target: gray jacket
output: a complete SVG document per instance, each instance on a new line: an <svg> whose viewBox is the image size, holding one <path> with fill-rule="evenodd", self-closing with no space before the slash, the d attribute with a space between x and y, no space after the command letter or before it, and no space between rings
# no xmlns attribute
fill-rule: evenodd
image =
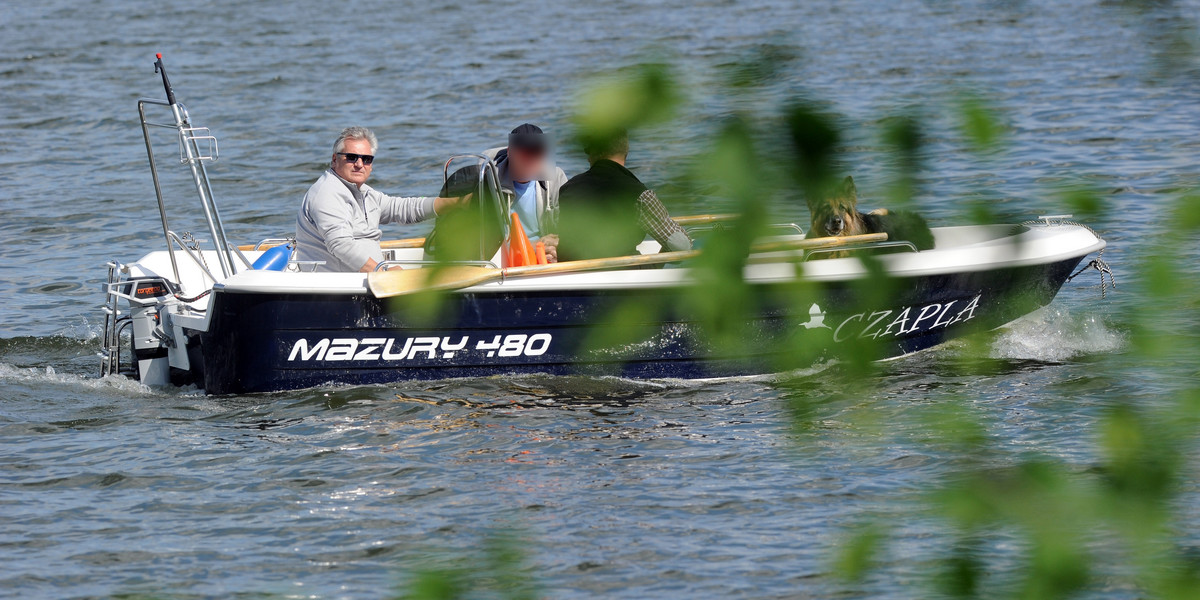
<svg viewBox="0 0 1200 600"><path fill-rule="evenodd" d="M537 205L540 229L544 233L558 233L559 213L559 190L567 182L567 178L563 170L555 165L547 163L545 171L538 177ZM498 171L501 187L515 193L511 174L509 170L506 147L499 147L488 150L483 154L492 159L500 158L497 162Z"/></svg>
<svg viewBox="0 0 1200 600"><path fill-rule="evenodd" d="M306 193L297 216L297 259L303 261L324 261L317 271L356 272L370 259L382 261L383 257L379 242L382 235L379 225L389 223L413 223L435 217L434 197L397 197L385 195L365 184L359 187L339 177L328 168Z"/></svg>

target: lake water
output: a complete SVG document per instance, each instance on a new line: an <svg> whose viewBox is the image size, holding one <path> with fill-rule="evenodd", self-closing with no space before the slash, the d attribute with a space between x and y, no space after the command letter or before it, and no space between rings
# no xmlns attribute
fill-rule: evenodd
<svg viewBox="0 0 1200 600"><path fill-rule="evenodd" d="M915 510L911 499L956 467L958 458L928 441L924 410L969 394L1003 465L1036 451L1085 470L1097 458L1091 428L1114 394L1154 401L1168 384L1123 378L1110 369L1128 349L1128 316L1150 301L1128 286L1102 300L1091 273L1067 285L1054 304L987 339L1001 369L962 370L959 347L949 346L887 364L864 396L835 399L846 372L828 364L791 376L708 382L534 377L441 381L213 399L189 389L152 390L130 381L97 378L103 264L110 258L130 261L162 245L134 102L163 94L151 62L162 51L181 99L220 140L221 159L210 170L231 237L245 243L292 232L296 205L327 159L332 136L349 123L372 126L382 141L374 184L390 193L425 194L436 191L447 155L500 145L511 127L530 119L564 142L574 90L589 76L651 57L668 60L688 85L689 103L673 128L635 146L632 164L652 186L704 146L720 118L740 102L714 92L724 66L768 42L793 47L800 57L758 101L769 107L803 92L831 103L851 127L854 173L868 205L888 179L877 127L882 117L917 109L929 119L930 158L919 201L935 225L966 222L965 204L982 198L1015 220L1065 212L1053 192L1061 183L1087 183L1099 190L1110 212L1094 226L1105 236L1118 283L1129 280L1137 251L1162 228L1167 197L1200 184L1200 70L1174 41L1195 34L1197 6L1160 3L1142 13L1113 2L728 1L411 3L407 2L285 3L45 0L0 9L0 484L0 597L96 597L140 593L185 597L379 598L440 556L473 555L492 531L515 529L545 597L927 597L920 574L945 543L936 524ZM885 515L895 535L878 574L853 585L835 578L830 565L848 526L867 514ZM998 107L1006 124L1006 150L981 160L965 152L946 101L965 90ZM204 233L188 193L172 194L178 229ZM722 200L701 198L672 206L676 214L720 211ZM1136 592L1117 585L1088 590L1088 597L1130 597ZM564 147L559 162L571 174L583 167L579 154ZM424 234L428 226L387 228L390 238ZM804 223L807 211L784 204L779 216ZM998 543L999 565L1015 551Z"/></svg>

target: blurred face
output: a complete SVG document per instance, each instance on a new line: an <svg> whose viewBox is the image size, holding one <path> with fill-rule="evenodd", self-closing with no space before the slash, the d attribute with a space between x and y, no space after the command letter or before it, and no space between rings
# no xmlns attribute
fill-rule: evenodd
<svg viewBox="0 0 1200 600"><path fill-rule="evenodd" d="M370 144L367 140L350 138L345 140L343 151L333 155L331 164L335 173L342 178L359 186L366 182L372 170L372 165L367 161L373 161L373 157Z"/></svg>
<svg viewBox="0 0 1200 600"><path fill-rule="evenodd" d="M546 154L545 149L536 149L517 147L510 147L509 152L509 169L514 181L525 182L535 179L543 172Z"/></svg>

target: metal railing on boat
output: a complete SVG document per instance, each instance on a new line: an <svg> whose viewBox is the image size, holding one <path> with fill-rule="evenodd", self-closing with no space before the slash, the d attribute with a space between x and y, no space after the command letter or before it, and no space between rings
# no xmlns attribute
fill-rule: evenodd
<svg viewBox="0 0 1200 600"><path fill-rule="evenodd" d="M815 256L827 254L872 250L877 250L887 248L896 248L909 251L915 253L920 251L912 242L900 240L892 241L875 242L870 244L850 245L833 248L826 248L814 249L806 251L804 255L804 261L808 261Z"/></svg>
<svg viewBox="0 0 1200 600"><path fill-rule="evenodd" d="M181 280L172 242L172 236L150 132L152 128L169 129L175 131L180 154L180 163L188 165L213 242L222 277L228 277L234 273L234 259L213 194L205 163L218 160L219 148L216 137L209 132L208 128L193 126L186 106L177 101L159 54L155 64L156 72L161 73L167 100L142 99L137 102L140 120L159 211L162 228L175 280ZM147 120L146 106L162 106L171 109L172 123L165 123Z"/></svg>
<svg viewBox="0 0 1200 600"><path fill-rule="evenodd" d="M102 308L104 316L103 340L100 355L102 361L101 366L101 378L119 372L121 353L121 334L131 322L130 317L121 313L118 301L120 297L111 293L112 285L119 281L121 272L125 267L117 260L110 260L106 265L108 269L107 281L105 285L105 302Z"/></svg>
<svg viewBox="0 0 1200 600"><path fill-rule="evenodd" d="M497 269L501 268L492 261L445 261L414 259L391 259L379 262L375 267L375 271L383 271L392 266L417 266L424 267L447 266L468 266L487 267Z"/></svg>
<svg viewBox="0 0 1200 600"><path fill-rule="evenodd" d="M723 223L715 223L703 225L684 227L685 231L694 239L693 233L699 233L724 230L729 226ZM797 223L777 223L768 225L764 228L768 230L775 229L784 229L794 231L796 235L804 236L805 232Z"/></svg>

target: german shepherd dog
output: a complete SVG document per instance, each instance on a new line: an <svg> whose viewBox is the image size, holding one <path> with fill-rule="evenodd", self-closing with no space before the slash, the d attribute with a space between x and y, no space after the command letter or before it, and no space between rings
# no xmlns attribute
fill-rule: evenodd
<svg viewBox="0 0 1200 600"><path fill-rule="evenodd" d="M811 225L808 237L831 237L872 233L887 233L889 241L907 241L913 243L920 251L934 248L934 237L925 219L916 213L908 211L891 211L880 209L866 213L857 211L858 193L852 177L847 176L841 184L830 194L823 198L808 198L808 204L811 214ZM812 258L839 258L849 256L848 252L817 253Z"/></svg>

